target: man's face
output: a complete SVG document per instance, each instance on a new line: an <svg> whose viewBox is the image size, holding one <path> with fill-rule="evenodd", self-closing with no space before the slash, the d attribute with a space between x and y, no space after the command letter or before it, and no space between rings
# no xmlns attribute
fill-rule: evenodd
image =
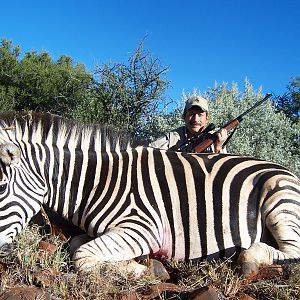
<svg viewBox="0 0 300 300"><path fill-rule="evenodd" d="M208 122L208 117L207 112L203 112L200 108L195 106L196 107L193 107L188 110L184 119L186 126L188 137L190 137L195 134L199 132L200 133L206 126Z"/></svg>

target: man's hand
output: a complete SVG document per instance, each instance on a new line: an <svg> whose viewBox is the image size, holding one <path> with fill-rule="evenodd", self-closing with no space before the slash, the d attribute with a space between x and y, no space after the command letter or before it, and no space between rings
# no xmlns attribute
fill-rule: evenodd
<svg viewBox="0 0 300 300"><path fill-rule="evenodd" d="M222 147L228 136L228 133L226 129L222 128L217 132L216 131L217 139L215 143L214 142L215 152L218 153L222 150Z"/></svg>

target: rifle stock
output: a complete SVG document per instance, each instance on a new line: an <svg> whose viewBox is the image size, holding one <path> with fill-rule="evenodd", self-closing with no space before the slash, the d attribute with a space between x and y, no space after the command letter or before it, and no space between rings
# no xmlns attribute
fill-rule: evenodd
<svg viewBox="0 0 300 300"><path fill-rule="evenodd" d="M177 151L181 151L190 152L194 150L204 139L207 134L211 131L215 129L215 125L212 123L211 123L199 134L194 135L194 136L181 144L177 149Z"/></svg>
<svg viewBox="0 0 300 300"><path fill-rule="evenodd" d="M215 133L210 135L212 136L206 139L195 147L194 150L196 153L200 153L202 152L214 143L217 139L217 133ZM236 127L240 123L238 119L235 119L229 123L221 128L223 128L227 130L228 131Z"/></svg>
<svg viewBox="0 0 300 300"><path fill-rule="evenodd" d="M223 126L221 126L221 130L223 128L227 130L228 131L238 126L239 124L243 119L243 117L255 108L260 105L264 102L272 95L271 93L267 93L264 98L256 103L246 111L230 122ZM217 139L217 132L214 133L209 136L211 137L209 137L202 142L200 143L194 148L194 152L199 153L203 152L206 149L214 143Z"/></svg>

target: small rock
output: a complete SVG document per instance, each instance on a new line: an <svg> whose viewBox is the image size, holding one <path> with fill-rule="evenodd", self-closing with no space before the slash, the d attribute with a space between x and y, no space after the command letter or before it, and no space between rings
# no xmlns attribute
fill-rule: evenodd
<svg viewBox="0 0 300 300"><path fill-rule="evenodd" d="M238 299L241 300L254 300L256 299L246 294L242 293L243 294L240 294Z"/></svg>
<svg viewBox="0 0 300 300"><path fill-rule="evenodd" d="M269 280L274 278L279 277L284 275L284 271L282 266L280 265L271 265L269 266L261 267L258 272L259 273L253 274L252 274L245 279L249 281L249 282L263 280Z"/></svg>
<svg viewBox="0 0 300 300"><path fill-rule="evenodd" d="M170 283L158 283L160 284L156 284L149 287L149 290L145 291L144 292L142 298L143 299L147 300L150 299L160 299L163 298L159 295L163 294L168 299L174 299L171 297L176 297L173 295L179 295L182 291L183 293L183 289L177 285ZM166 296L169 295L169 297ZM177 299L179 298L178 296Z"/></svg>
<svg viewBox="0 0 300 300"><path fill-rule="evenodd" d="M133 292L129 292L124 294L123 294L120 299L121 300L138 300L140 299L137 294L138 293Z"/></svg>
<svg viewBox="0 0 300 300"><path fill-rule="evenodd" d="M42 241L44 240L40 241L39 245L39 249L43 251L50 252L48 253L52 254L57 250L57 246L46 241Z"/></svg>
<svg viewBox="0 0 300 300"><path fill-rule="evenodd" d="M0 300L25 300L23 299L30 300L37 300L35 299L44 300L54 300L54 299L50 294L35 287L26 287L24 288L20 287L16 287L8 290L4 292L0 295Z"/></svg>
<svg viewBox="0 0 300 300"><path fill-rule="evenodd" d="M152 274L156 275L154 276L156 277L163 281L169 280L170 278L170 277L163 264L159 261L155 259L150 259L149 262L149 268Z"/></svg>
<svg viewBox="0 0 300 300"><path fill-rule="evenodd" d="M208 287L203 287L198 289L194 291L190 294L190 299L193 300L218 300L219 298L219 297L215 289L207 286Z"/></svg>

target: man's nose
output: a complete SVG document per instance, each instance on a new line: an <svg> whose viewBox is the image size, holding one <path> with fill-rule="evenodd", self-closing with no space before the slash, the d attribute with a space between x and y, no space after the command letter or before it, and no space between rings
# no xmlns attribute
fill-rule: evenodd
<svg viewBox="0 0 300 300"><path fill-rule="evenodd" d="M200 117L198 114L194 114L192 119L195 121L199 121Z"/></svg>

